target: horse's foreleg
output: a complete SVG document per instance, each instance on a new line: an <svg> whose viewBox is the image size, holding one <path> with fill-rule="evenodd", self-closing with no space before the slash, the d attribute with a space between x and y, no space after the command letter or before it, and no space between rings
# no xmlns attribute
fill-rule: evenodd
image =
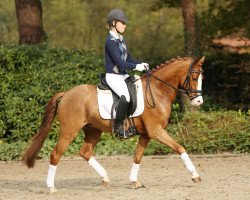
<svg viewBox="0 0 250 200"><path fill-rule="evenodd" d="M136 188L142 187L143 185L137 180L140 164L142 157L147 146L150 140L151 139L146 136L142 136L141 134L139 141L137 145L136 151L134 157L134 162L133 162L129 178L132 183L132 185Z"/></svg>
<svg viewBox="0 0 250 200"><path fill-rule="evenodd" d="M102 131L93 127L87 126L83 129L85 133L84 145L83 143L82 147L80 151L80 154L89 164L100 176L102 179L105 186L108 187L110 186L110 181L107 174L106 170L100 165L92 155L93 153L93 151L96 145L100 139Z"/></svg>
<svg viewBox="0 0 250 200"><path fill-rule="evenodd" d="M153 130L153 135L155 139L164 144L169 146L170 147L176 152L181 155L181 158L184 163L184 164L188 170L192 175L192 180L195 182L197 182L201 180L198 173L197 172L194 165L193 164L186 151L186 150L171 137L167 134L165 130L161 128Z"/></svg>

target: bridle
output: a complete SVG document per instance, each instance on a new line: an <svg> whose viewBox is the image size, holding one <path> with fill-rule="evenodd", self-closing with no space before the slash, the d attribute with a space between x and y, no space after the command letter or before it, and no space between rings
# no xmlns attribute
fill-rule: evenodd
<svg viewBox="0 0 250 200"><path fill-rule="evenodd" d="M200 75L204 74L203 73L203 70L195 70L193 69L194 63L195 62L191 62L190 64L188 73L183 85L184 91L188 96L190 100L192 100L196 98L197 97L202 95L202 90L194 90L191 88L190 81L192 77L192 81L197 82L198 82L198 79L194 79L192 76L192 74L197 73ZM197 93L197 95L192 95L193 93ZM201 66L202 65L198 63L198 65L199 65Z"/></svg>
<svg viewBox="0 0 250 200"><path fill-rule="evenodd" d="M146 91L145 91L147 102L152 108L155 108L156 106L153 95L151 90L151 86L150 81L151 77L152 77L161 82L165 85L170 87L174 89L176 93L181 92L181 93L185 93L189 98L191 100L192 100L202 95L202 90L195 90L191 88L191 83L190 85L191 77L192 79L192 81L198 81L198 79L197 79L192 78L192 75L192 74L197 73L201 75L202 73L203 75L203 70L194 70L193 67L196 62L191 62L189 68L186 78L182 87L180 88L178 88L167 82L159 78L152 74L153 73L149 70L147 70L146 75L147 79L146 80ZM149 90L153 105L149 103L147 96L147 90ZM195 93L197 93L197 95L192 95ZM198 64L200 65L199 62Z"/></svg>

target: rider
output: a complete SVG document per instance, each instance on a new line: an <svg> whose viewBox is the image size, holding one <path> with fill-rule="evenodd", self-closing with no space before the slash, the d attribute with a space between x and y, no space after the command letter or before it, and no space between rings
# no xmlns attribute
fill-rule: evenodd
<svg viewBox="0 0 250 200"><path fill-rule="evenodd" d="M127 21L127 17L123 11L119 9L115 9L110 11L107 17L107 24L108 22L107 28L109 29L109 33L106 40L105 49L106 78L106 82L115 93L120 97L116 112L116 116L114 128L114 131L117 136L123 138L127 138L127 132L124 130L123 125L124 117L125 119L130 100L130 96L128 90L125 80L128 76L128 70L133 70L142 71L148 69L149 64L145 63L141 63L130 56L126 43L122 35L121 34L125 32L126 25Z"/></svg>

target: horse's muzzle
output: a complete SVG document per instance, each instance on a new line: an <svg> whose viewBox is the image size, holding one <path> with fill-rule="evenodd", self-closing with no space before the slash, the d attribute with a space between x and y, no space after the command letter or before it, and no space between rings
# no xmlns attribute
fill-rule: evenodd
<svg viewBox="0 0 250 200"><path fill-rule="evenodd" d="M194 98L189 102L193 105L196 106L200 106L203 102L203 97L202 96L198 96Z"/></svg>

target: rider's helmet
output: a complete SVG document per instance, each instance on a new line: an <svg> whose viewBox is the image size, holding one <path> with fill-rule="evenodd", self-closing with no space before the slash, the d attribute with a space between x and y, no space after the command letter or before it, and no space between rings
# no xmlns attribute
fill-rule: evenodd
<svg viewBox="0 0 250 200"><path fill-rule="evenodd" d="M125 12L119 9L114 9L110 11L107 17L107 22L109 23L114 20L123 21L121 22L127 23L127 18L125 13L123 13Z"/></svg>

